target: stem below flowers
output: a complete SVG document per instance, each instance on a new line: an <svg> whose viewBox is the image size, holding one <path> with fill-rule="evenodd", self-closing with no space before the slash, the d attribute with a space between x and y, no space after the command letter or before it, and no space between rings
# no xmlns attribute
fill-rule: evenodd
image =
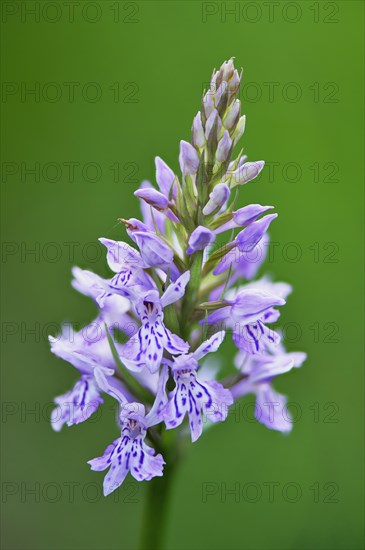
<svg viewBox="0 0 365 550"><path fill-rule="evenodd" d="M168 513L168 505L171 489L172 475L179 459L173 449L168 455L164 450L164 455L166 463L162 477L156 477L147 482L146 501L144 507L144 512L141 533L140 550L162 550L166 531L166 525Z"/></svg>

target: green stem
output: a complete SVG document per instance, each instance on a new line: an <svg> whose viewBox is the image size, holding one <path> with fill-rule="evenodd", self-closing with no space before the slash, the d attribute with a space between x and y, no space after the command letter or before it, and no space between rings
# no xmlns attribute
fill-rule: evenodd
<svg viewBox="0 0 365 550"><path fill-rule="evenodd" d="M164 547L168 514L168 506L173 476L178 460L175 452L164 456L166 463L162 477L155 477L147 483L146 500L144 504L144 513L142 522L141 537L139 550L162 550Z"/></svg>
<svg viewBox="0 0 365 550"><path fill-rule="evenodd" d="M191 328L190 318L195 308L200 287L203 255L203 251L198 251L194 254L194 258L190 270L190 280L187 286L183 301L180 325L183 338L187 338L190 332Z"/></svg>

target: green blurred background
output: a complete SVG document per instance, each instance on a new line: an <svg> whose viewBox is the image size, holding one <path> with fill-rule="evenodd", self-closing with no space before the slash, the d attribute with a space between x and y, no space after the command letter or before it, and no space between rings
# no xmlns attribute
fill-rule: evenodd
<svg viewBox="0 0 365 550"><path fill-rule="evenodd" d="M275 387L288 395L297 419L292 435L285 437L251 421L250 398L239 418L234 415L189 447L178 473L169 511L167 549L316 549L359 549L363 547L363 319L362 315L363 111L363 3L359 1L331 2L226 2L165 1L103 2L2 2L2 266L3 270L2 317L2 455L2 547L7 550L133 549L137 545L146 484L136 485L131 480L112 497L101 497L102 474L91 472L85 461L98 455L117 436L111 400L106 402L101 417L56 435L47 422L53 397L67 390L76 378L76 371L50 354L46 338L65 320L87 324L97 312L93 303L70 288L71 268L74 264L108 275L99 237L125 238L115 218L138 216L138 204L132 193L142 179L154 179L154 155L160 155L176 170L179 139L189 139L191 123L212 70L232 55L244 70L243 108L248 120L243 143L250 160L264 159L269 163L259 181L245 186L240 195L240 205L252 202L275 205L280 216L269 231L275 244L265 269L296 288L282 314L290 350L305 350L309 357L303 368L280 378ZM223 348L227 365L232 359L233 345Z"/></svg>

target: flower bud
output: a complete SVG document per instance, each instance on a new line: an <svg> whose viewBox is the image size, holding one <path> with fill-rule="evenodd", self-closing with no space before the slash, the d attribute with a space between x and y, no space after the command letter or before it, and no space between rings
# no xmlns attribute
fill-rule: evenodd
<svg viewBox="0 0 365 550"><path fill-rule="evenodd" d="M248 225L253 222L261 215L268 210L274 208L271 206L263 206L259 204L251 204L237 210L237 211L233 212L233 220L237 226L241 226Z"/></svg>
<svg viewBox="0 0 365 550"><path fill-rule="evenodd" d="M237 95L239 91L240 83L240 78L238 73L236 69L235 69L231 79L229 81L229 88L231 96Z"/></svg>
<svg viewBox="0 0 365 550"><path fill-rule="evenodd" d="M203 250L205 248L215 240L215 235L212 231L207 228L202 226L198 226L191 234L188 242L189 246L186 253L190 255L199 250Z"/></svg>
<svg viewBox="0 0 365 550"><path fill-rule="evenodd" d="M223 120L223 124L226 129L231 130L238 119L241 107L241 103L239 99L236 99L228 111L224 119Z"/></svg>
<svg viewBox="0 0 365 550"><path fill-rule="evenodd" d="M154 208L159 211L166 211L169 205L169 200L160 192L153 188L146 188L140 189L134 192L134 195L143 200Z"/></svg>
<svg viewBox="0 0 365 550"><path fill-rule="evenodd" d="M220 163L224 162L227 158L232 146L232 141L229 135L229 134L228 130L225 130L222 138L219 142L216 153L216 158Z"/></svg>
<svg viewBox="0 0 365 550"><path fill-rule="evenodd" d="M195 174L198 169L200 160L196 150L191 144L187 142L182 140L180 143L180 150L179 161L181 170L183 174Z"/></svg>
<svg viewBox="0 0 365 550"><path fill-rule="evenodd" d="M245 130L246 120L246 116L244 115L242 116L241 116L238 122L232 137L234 142L237 143L241 138Z"/></svg>
<svg viewBox="0 0 365 550"><path fill-rule="evenodd" d="M203 128L200 110L195 117L193 121L192 134L192 141L194 145L195 146L199 148L203 147L205 143L204 129Z"/></svg>
<svg viewBox="0 0 365 550"><path fill-rule="evenodd" d="M256 178L262 170L264 166L264 161L258 161L254 162L247 162L238 167L236 171L231 174L230 181L230 187L232 188L238 185L243 185Z"/></svg>
<svg viewBox="0 0 365 550"><path fill-rule="evenodd" d="M228 80L232 77L235 69L234 67L234 63L233 58L232 58L227 61L224 62L221 67L219 72L222 74L222 79L227 81Z"/></svg>
<svg viewBox="0 0 365 550"><path fill-rule="evenodd" d="M220 208L225 204L228 199L230 195L230 190L228 186L223 183L219 183L212 191L209 196L209 200L202 211L204 215L208 215Z"/></svg>
<svg viewBox="0 0 365 550"><path fill-rule="evenodd" d="M158 155L155 159L156 173L156 180L161 192L168 198L169 198L172 187L172 198L176 198L177 192L176 185L174 185L175 178L175 174L171 169Z"/></svg>
<svg viewBox="0 0 365 550"><path fill-rule="evenodd" d="M207 121L206 124L206 128L205 133L206 139L209 139L211 131L214 126L216 120L217 118L217 135L219 135L222 127L222 122L217 110L213 108L213 110L209 116Z"/></svg>
<svg viewBox="0 0 365 550"><path fill-rule="evenodd" d="M214 109L213 92L209 90L208 91L203 98L203 106L206 119L208 119L211 113Z"/></svg>

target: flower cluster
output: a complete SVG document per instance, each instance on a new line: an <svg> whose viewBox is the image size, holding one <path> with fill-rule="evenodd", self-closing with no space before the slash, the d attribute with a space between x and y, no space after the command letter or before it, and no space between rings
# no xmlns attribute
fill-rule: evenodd
<svg viewBox="0 0 365 550"><path fill-rule="evenodd" d="M52 352L73 365L81 375L71 391L57 398L51 421L55 430L87 420L103 402L102 394L108 394L117 401L120 437L107 447L102 456L89 461L92 470L108 470L104 482L104 494L108 495L121 485L129 471L136 480L146 480L163 475L165 430L175 430L175 437L181 437L190 430L192 442L197 441L207 424L224 421L233 402L248 393L256 394L257 418L269 428L285 432L291 428L287 415L283 417L285 397L276 393L271 382L276 376L302 364L305 358L304 353L286 353L279 334L270 325L279 319L279 311L291 290L289 285L264 278L253 281L265 257L268 241L267 231L276 214L268 213L272 206L251 204L235 209L238 188L254 179L264 167L264 161L248 162L242 151L232 160L232 154L244 131L245 121L238 96L241 78L231 59L213 73L209 89L203 96L202 107L193 120L191 142L181 141L179 159L181 175L177 175L161 158L156 157L156 186L144 181L135 193L141 204L142 220L120 218L133 245L101 237L100 242L106 247L108 264L114 275L107 279L80 268L73 268L73 287L97 302L99 314L95 321L70 338L65 327L60 336L50 338ZM201 366L202 358L218 350L229 331L238 350L231 374L223 381L215 361L208 357Z"/></svg>

